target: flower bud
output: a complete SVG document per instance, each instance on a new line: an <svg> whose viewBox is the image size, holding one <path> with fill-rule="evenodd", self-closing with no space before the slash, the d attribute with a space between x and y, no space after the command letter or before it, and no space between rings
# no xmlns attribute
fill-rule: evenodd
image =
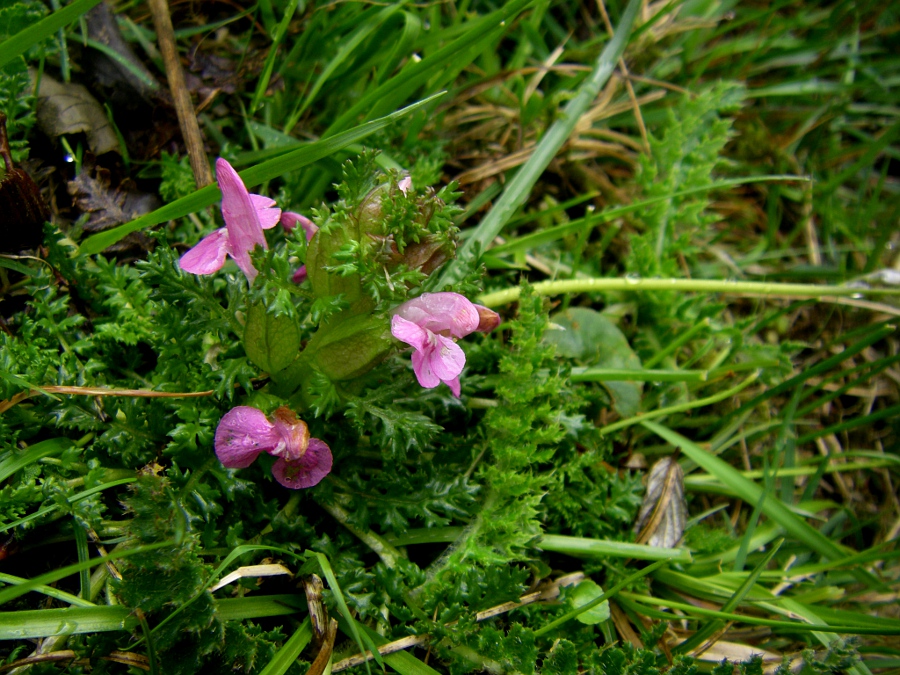
<svg viewBox="0 0 900 675"><path fill-rule="evenodd" d="M472 303L479 314L479 323L476 331L484 333L488 333L494 330L500 323L500 318L499 314L484 306Z"/></svg>

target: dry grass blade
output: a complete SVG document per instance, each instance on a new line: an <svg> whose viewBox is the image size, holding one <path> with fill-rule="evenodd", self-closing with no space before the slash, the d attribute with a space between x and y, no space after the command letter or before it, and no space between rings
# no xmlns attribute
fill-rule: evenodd
<svg viewBox="0 0 900 675"><path fill-rule="evenodd" d="M287 575L289 576L293 574L289 569L279 564L264 564L260 565L243 566L225 576L210 588L211 593L242 578L257 578L271 576Z"/></svg>

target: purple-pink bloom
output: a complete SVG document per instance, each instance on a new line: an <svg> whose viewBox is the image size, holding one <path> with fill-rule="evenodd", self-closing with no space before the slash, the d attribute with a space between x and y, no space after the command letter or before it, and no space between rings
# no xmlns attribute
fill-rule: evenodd
<svg viewBox="0 0 900 675"><path fill-rule="evenodd" d="M391 331L395 338L412 346L414 350L412 357L413 368L420 385L426 388L435 388L442 382L448 385L455 396L460 397L459 375L466 364L465 354L455 341L479 329L490 330L499 322L499 317L492 311L474 304L460 294L448 292L424 294L397 307L392 318ZM484 310L494 316L482 315L480 310Z"/></svg>
<svg viewBox="0 0 900 675"><path fill-rule="evenodd" d="M224 415L220 421L215 434L215 451L222 464L229 468L245 468L251 465L263 451L279 458L272 467L273 476L281 485L292 489L308 488L317 485L332 469L332 457L329 446L321 440L310 437L307 425L289 408L282 406L275 410L271 420L258 409L246 406L237 406Z"/></svg>
<svg viewBox="0 0 900 675"><path fill-rule="evenodd" d="M225 159L219 158L216 163L217 182L222 193L221 209L226 226L210 234L183 255L179 261L179 266L187 272L203 275L211 274L219 270L224 265L226 256L230 255L252 284L258 272L251 263L250 253L257 245L268 248L262 230L273 228L279 221L282 211L275 207L275 201L263 196L249 193L239 175Z"/></svg>
<svg viewBox="0 0 900 675"><path fill-rule="evenodd" d="M281 217L281 222L286 232L291 232L297 225L303 228L308 243L310 241L319 228L309 219L302 215L292 212L284 212ZM301 283L307 279L307 272L306 265L301 265L295 272L292 277L292 281L296 283Z"/></svg>

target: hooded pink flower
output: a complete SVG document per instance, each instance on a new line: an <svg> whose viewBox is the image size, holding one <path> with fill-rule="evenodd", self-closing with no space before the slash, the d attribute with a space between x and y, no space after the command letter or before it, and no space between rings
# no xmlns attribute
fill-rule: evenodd
<svg viewBox="0 0 900 675"><path fill-rule="evenodd" d="M246 406L237 406L224 415L217 428L215 436L215 451L222 464L229 468L247 468L264 451L279 458L272 467L273 476L281 485L292 489L309 488L319 483L332 469L332 457L329 446L321 440L310 437L307 425L289 408L281 407L275 410L271 421L258 409Z"/></svg>
<svg viewBox="0 0 900 675"><path fill-rule="evenodd" d="M187 272L202 275L212 274L223 267L227 255L231 256L252 285L257 273L250 260L250 253L257 245L268 248L262 230L273 228L279 221L281 210L275 207L275 201L263 196L249 193L239 175L225 159L219 158L216 163L217 182L222 193L221 209L226 226L207 236L180 258L179 266Z"/></svg>
<svg viewBox="0 0 900 675"><path fill-rule="evenodd" d="M281 217L281 222L286 232L290 232L298 225L303 228L308 243L310 241L319 228L309 219L302 215L292 212L284 212ZM307 272L306 265L301 265L295 272L292 277L292 281L296 283L301 283L307 279Z"/></svg>
<svg viewBox="0 0 900 675"><path fill-rule="evenodd" d="M395 338L412 346L414 350L412 357L413 368L420 385L426 388L435 388L442 382L446 383L456 397L460 396L459 376L466 363L465 354L455 341L477 330L490 331L499 323L499 316L491 310L472 303L462 295L449 292L424 294L401 305L395 309L392 319L391 332Z"/></svg>

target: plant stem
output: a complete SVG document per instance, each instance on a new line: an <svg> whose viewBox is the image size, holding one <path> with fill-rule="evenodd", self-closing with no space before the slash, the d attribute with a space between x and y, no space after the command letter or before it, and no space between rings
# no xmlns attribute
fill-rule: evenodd
<svg viewBox="0 0 900 675"><path fill-rule="evenodd" d="M900 289L866 288L768 282L758 282L664 278L648 279L622 278L594 278L542 282L534 284L534 291L540 295L556 295L570 293L622 291L644 292L651 291L668 291L722 293L732 295L760 295L806 297L872 295L900 296ZM483 295L478 298L478 302L488 307L496 307L517 301L521 291L519 286Z"/></svg>
<svg viewBox="0 0 900 675"><path fill-rule="evenodd" d="M680 404L643 413L614 423L603 427L599 430L600 434L604 435L628 426L671 414L709 405L733 396L754 382L759 376L759 371L756 371L736 386L703 399L698 399L684 404Z"/></svg>
<svg viewBox="0 0 900 675"><path fill-rule="evenodd" d="M191 166L198 189L209 185L213 182L210 168L196 116L185 81L175 42L173 28L167 0L150 0L149 4L157 34L157 37L177 115L187 149Z"/></svg>
<svg viewBox="0 0 900 675"><path fill-rule="evenodd" d="M395 568L401 553L393 546L380 536L369 530L363 530L350 523L348 512L336 504L318 501L319 505L329 513L346 528L374 551L389 568Z"/></svg>

